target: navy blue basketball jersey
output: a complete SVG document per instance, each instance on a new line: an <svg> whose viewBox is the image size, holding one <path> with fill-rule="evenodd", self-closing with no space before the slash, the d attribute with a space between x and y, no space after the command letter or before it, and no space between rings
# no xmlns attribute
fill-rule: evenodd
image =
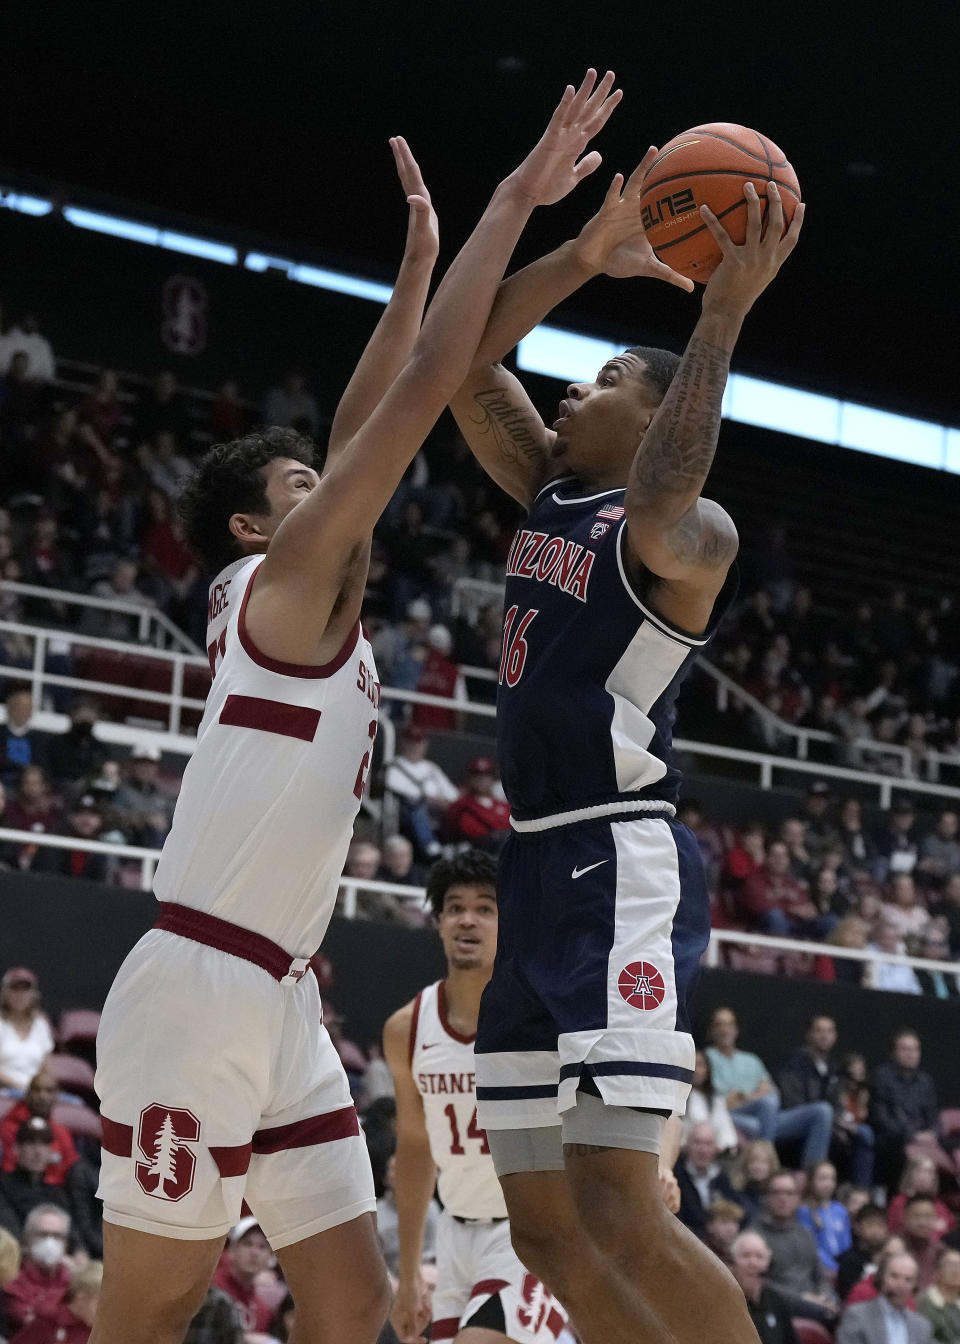
<svg viewBox="0 0 960 1344"><path fill-rule="evenodd" d="M696 654L705 647L737 590L733 569L717 598L706 633L694 637L675 629L650 609L633 587L627 571L625 489L586 494L575 478L566 478L543 487L516 536L507 559L504 628L498 695L498 736L502 782L515 819L522 821L595 805L651 799L676 802L681 775L670 759L675 698Z"/></svg>

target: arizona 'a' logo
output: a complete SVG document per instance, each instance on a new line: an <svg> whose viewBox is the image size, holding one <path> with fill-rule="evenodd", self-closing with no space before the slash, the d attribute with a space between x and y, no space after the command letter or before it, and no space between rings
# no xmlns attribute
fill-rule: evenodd
<svg viewBox="0 0 960 1344"><path fill-rule="evenodd" d="M665 983L659 970L651 963L638 961L628 964L621 972L618 979L618 987L621 995L629 1005L639 1010L652 1010L661 1004L665 995Z"/></svg>
<svg viewBox="0 0 960 1344"><path fill-rule="evenodd" d="M144 1161L137 1162L135 1169L137 1181L146 1194L175 1203L186 1196L193 1187L197 1156L187 1144L197 1143L200 1135L200 1121L187 1109L153 1103L141 1112L137 1144Z"/></svg>

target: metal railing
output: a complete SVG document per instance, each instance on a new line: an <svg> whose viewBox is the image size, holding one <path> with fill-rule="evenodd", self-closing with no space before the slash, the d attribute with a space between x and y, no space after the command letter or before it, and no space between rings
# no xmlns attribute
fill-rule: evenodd
<svg viewBox="0 0 960 1344"><path fill-rule="evenodd" d="M726 945L760 948L774 952L791 952L857 961L875 966L883 964L907 966L915 970L939 971L955 975L960 974L960 963L928 959L873 949L857 949L736 930L712 929L703 962L708 968L721 965L721 948ZM142 847L6 828L0 828L0 842L5 842L112 855L121 859L136 860L140 865L140 890L151 891L154 873L161 851ZM348 919L357 918L360 893L386 894L426 910L426 891L423 887L348 876L342 876L339 885L339 912Z"/></svg>
<svg viewBox="0 0 960 1344"><path fill-rule="evenodd" d="M152 606L115 599L101 598L90 595L6 580L1 580L0 593L11 593L45 601L52 605L68 605L115 612L136 618L138 625L138 639L145 644L150 641L152 628L157 627L153 636L157 641L155 648L164 648L168 640L187 653L199 655L203 652L163 612Z"/></svg>

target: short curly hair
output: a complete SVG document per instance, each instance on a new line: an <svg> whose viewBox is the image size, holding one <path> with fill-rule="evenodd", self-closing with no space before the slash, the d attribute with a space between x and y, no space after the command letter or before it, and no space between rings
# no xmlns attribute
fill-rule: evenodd
<svg viewBox="0 0 960 1344"><path fill-rule="evenodd" d="M470 849L451 858L437 861L429 870L426 889L428 902L435 918L442 913L446 894L452 886L459 885L489 887L496 894L497 864L492 856L476 849Z"/></svg>
<svg viewBox="0 0 960 1344"><path fill-rule="evenodd" d="M270 427L254 430L238 439L211 447L181 486L177 506L189 542L210 574L214 575L244 554L229 528L229 517L238 512L266 515L269 511L264 468L275 459L288 458L313 468L317 467L317 450L313 442L293 429Z"/></svg>

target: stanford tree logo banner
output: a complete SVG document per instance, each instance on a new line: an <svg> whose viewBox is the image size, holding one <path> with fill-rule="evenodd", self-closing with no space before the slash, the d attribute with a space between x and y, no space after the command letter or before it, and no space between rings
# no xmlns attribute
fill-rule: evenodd
<svg viewBox="0 0 960 1344"><path fill-rule="evenodd" d="M197 1143L200 1135L200 1123L190 1110L166 1106L154 1102L141 1112L138 1136L138 1147L145 1160L137 1163L135 1168L137 1181L146 1194L175 1203L187 1195L193 1187L197 1156L187 1144Z"/></svg>

